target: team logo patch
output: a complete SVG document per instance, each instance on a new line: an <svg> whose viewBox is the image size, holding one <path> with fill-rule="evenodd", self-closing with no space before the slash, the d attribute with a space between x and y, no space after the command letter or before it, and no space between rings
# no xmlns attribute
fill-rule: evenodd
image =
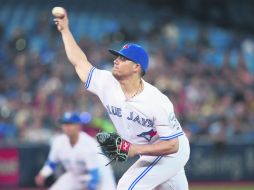
<svg viewBox="0 0 254 190"><path fill-rule="evenodd" d="M157 131L154 131L152 128L150 131L144 132L136 136L141 137L142 137L146 139L147 141L151 141L152 137L156 135L157 133Z"/></svg>
<svg viewBox="0 0 254 190"><path fill-rule="evenodd" d="M129 45L127 44L123 46L123 49L125 49L129 48Z"/></svg>

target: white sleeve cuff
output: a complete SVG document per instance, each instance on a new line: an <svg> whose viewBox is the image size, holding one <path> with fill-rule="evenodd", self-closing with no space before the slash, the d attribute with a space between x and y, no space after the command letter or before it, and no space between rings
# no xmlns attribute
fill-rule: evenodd
<svg viewBox="0 0 254 190"><path fill-rule="evenodd" d="M46 178L50 176L50 174L51 176L53 172L52 168L47 165L43 165L45 166L40 170L39 174L40 172L40 176L41 175Z"/></svg>

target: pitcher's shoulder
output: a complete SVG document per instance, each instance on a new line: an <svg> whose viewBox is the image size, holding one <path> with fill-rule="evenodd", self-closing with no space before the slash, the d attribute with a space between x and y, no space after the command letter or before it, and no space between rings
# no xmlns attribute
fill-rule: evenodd
<svg viewBox="0 0 254 190"><path fill-rule="evenodd" d="M147 82L145 82L145 89L146 93L149 98L149 101L152 101L150 102L156 104L156 106L161 105L161 106L165 106L173 108L173 104L167 95L161 92L158 88L151 84Z"/></svg>

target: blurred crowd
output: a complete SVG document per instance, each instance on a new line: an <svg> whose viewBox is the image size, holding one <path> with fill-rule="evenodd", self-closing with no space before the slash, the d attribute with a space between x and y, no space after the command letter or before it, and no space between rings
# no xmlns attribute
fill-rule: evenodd
<svg viewBox="0 0 254 190"><path fill-rule="evenodd" d="M99 68L110 70L114 58L107 52L108 48L120 48L126 42L133 42L140 43L148 50L150 57L150 67L145 79L163 91L171 100L175 106L175 111L185 131L193 143L200 142L251 143L254 139L254 56L254 41L252 36L235 29L224 29L214 25L202 24L184 17L178 20L170 19L163 17L158 23L145 23L140 19L128 24L119 22L115 30L104 32L99 40L83 34L76 36L81 47L86 53L90 62ZM91 113L92 119L84 126L103 130L112 129L112 125L109 120L105 110L97 97L86 91L76 74L73 67L68 62L60 35L54 25L49 12L43 12L38 16L32 30L27 32L17 25L9 34L10 38L5 38L7 31L5 25L0 23L0 141L9 143L24 142L46 142L59 130L57 120L63 112L72 110ZM75 35L75 26L70 23Z"/></svg>

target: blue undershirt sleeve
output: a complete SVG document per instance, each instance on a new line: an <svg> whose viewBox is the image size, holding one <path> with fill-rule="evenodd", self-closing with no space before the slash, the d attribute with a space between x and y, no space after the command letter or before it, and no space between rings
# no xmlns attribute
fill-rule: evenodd
<svg viewBox="0 0 254 190"><path fill-rule="evenodd" d="M92 169L94 170L90 170L89 173L92 177L93 178L89 181L88 186L88 190L96 190L97 187L100 179L99 170L100 169Z"/></svg>

